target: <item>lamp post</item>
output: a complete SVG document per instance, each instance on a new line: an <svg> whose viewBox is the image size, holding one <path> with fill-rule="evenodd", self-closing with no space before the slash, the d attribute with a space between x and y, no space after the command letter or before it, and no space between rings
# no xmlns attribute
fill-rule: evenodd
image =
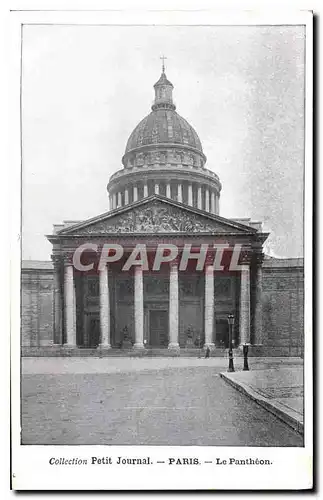
<svg viewBox="0 0 323 500"><path fill-rule="evenodd" d="M228 372L234 372L233 354L232 341L232 336L234 321L234 317L231 313L229 316L228 314L229 333L229 363Z"/></svg>

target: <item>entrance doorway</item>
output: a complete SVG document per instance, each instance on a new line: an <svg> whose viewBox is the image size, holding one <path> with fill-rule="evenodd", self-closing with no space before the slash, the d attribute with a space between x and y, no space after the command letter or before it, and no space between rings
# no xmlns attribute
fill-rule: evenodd
<svg viewBox="0 0 323 500"><path fill-rule="evenodd" d="M215 342L217 347L228 348L229 340L229 328L227 319L217 319L216 322L216 337Z"/></svg>
<svg viewBox="0 0 323 500"><path fill-rule="evenodd" d="M100 322L99 318L95 315L91 314L88 314L87 319L87 343L86 347L95 348L99 345L100 339Z"/></svg>
<svg viewBox="0 0 323 500"><path fill-rule="evenodd" d="M152 347L166 347L168 344L168 314L167 310L149 310L149 342Z"/></svg>

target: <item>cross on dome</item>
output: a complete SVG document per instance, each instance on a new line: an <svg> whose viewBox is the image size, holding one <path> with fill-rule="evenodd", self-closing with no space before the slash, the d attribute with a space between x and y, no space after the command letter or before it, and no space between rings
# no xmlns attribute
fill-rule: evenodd
<svg viewBox="0 0 323 500"><path fill-rule="evenodd" d="M163 55L163 56L160 57L160 58L162 61L162 71L164 74L165 70L165 59L167 59L167 57Z"/></svg>

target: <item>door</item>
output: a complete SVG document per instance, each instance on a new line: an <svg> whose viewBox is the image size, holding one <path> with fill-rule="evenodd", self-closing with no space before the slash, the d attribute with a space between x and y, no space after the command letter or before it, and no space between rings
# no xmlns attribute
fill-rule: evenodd
<svg viewBox="0 0 323 500"><path fill-rule="evenodd" d="M100 322L99 318L93 315L88 315L87 326L88 347L90 347L94 348L98 346L100 341Z"/></svg>
<svg viewBox="0 0 323 500"><path fill-rule="evenodd" d="M150 341L150 345L154 347L166 347L168 344L168 312L165 310L149 310L149 325Z"/></svg>
<svg viewBox="0 0 323 500"><path fill-rule="evenodd" d="M225 319L217 319L216 322L216 346L224 348L228 348L229 338L229 330L228 321Z"/></svg>

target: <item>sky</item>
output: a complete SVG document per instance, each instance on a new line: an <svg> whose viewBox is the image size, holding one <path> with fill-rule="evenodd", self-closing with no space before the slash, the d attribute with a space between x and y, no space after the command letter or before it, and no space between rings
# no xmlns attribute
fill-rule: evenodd
<svg viewBox="0 0 323 500"><path fill-rule="evenodd" d="M206 167L219 175L222 185L219 215L230 218L250 217L264 222L263 230L271 232L265 250L270 255L278 257L299 257L303 255L304 102L304 28L299 26L86 26L25 25L23 29L22 62L22 259L50 260L51 245L44 235L52 233L53 225L64 220L83 220L107 211L109 207L106 186L111 175L122 167L121 160L129 135L142 118L150 112L154 94L153 85L161 74L161 55L166 54L166 74L174 86L173 97L179 114L189 121L199 135L207 161Z"/></svg>

